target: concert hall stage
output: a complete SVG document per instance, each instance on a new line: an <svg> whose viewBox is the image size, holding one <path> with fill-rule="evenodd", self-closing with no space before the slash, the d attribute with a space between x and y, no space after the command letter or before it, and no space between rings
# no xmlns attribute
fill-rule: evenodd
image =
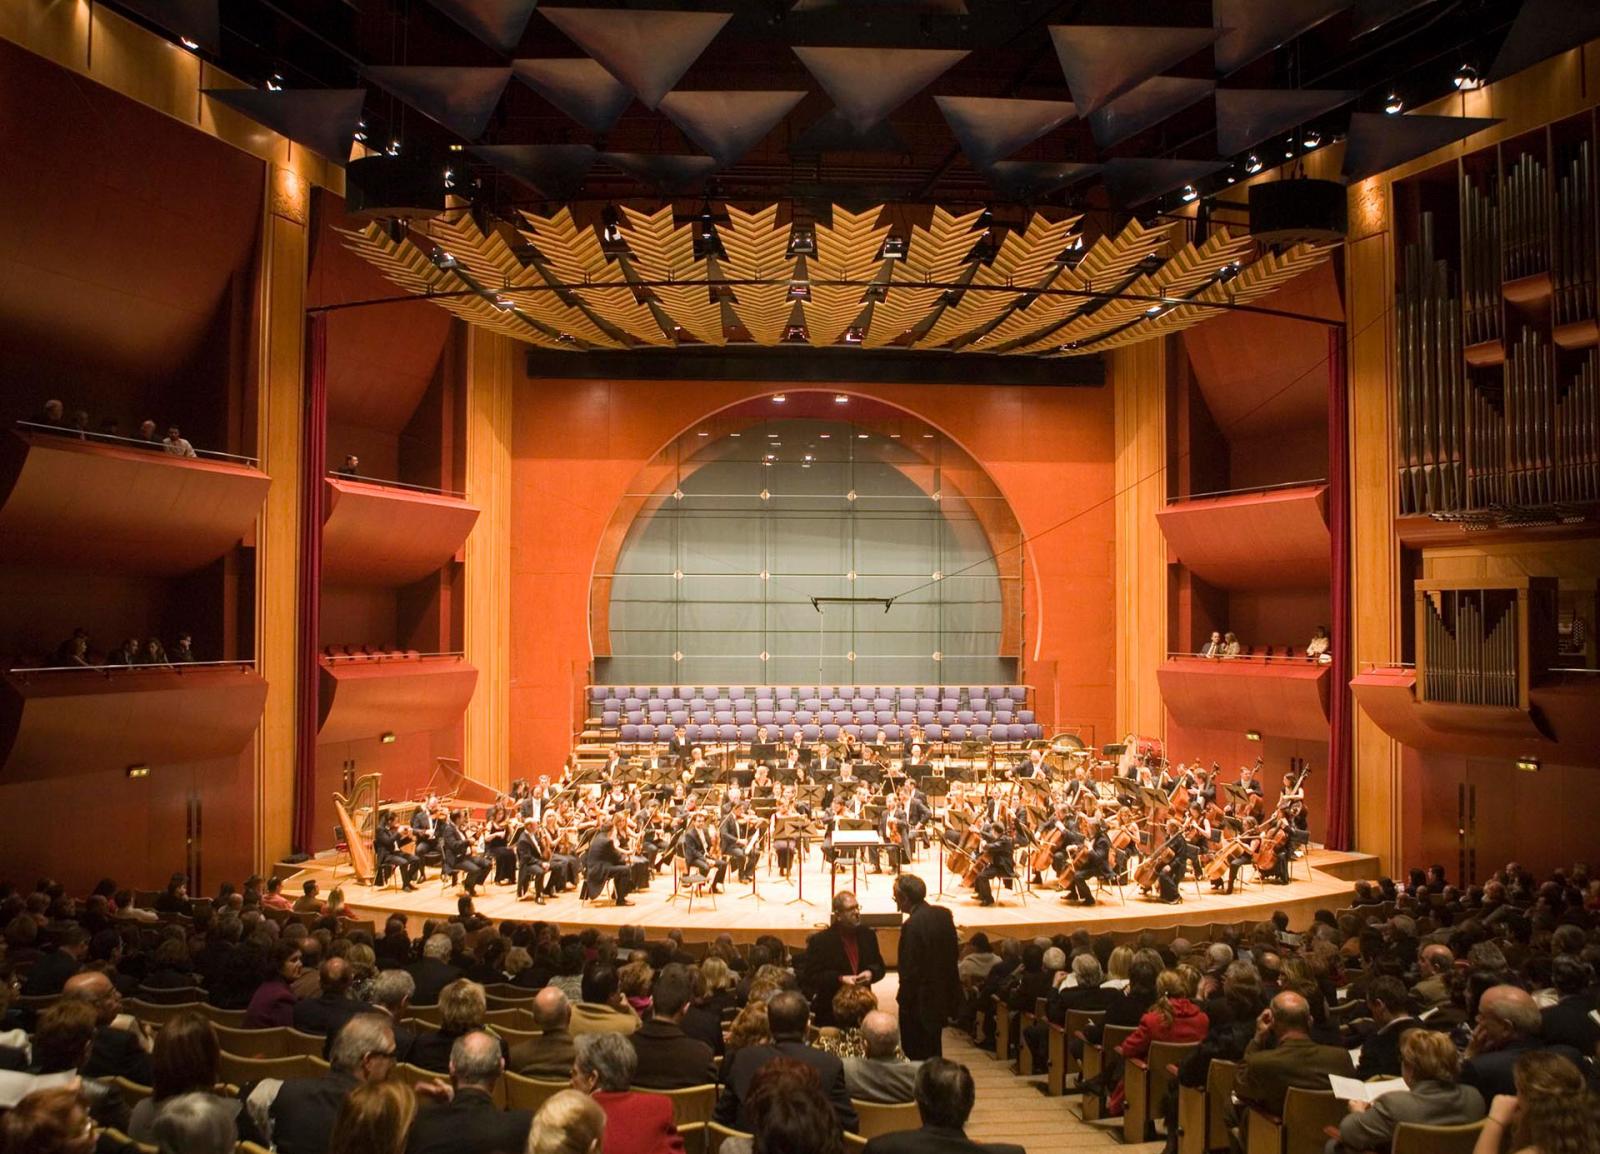
<svg viewBox="0 0 1600 1154"><path fill-rule="evenodd" d="M1051 888L1024 894L999 889L1000 904L985 909L947 872L942 897L937 877L938 857L925 855L909 867L927 880L931 901L950 907L964 936L979 931L1005 937L1047 935L1083 928L1093 932L1127 933L1167 926L1196 927L1266 918L1274 909L1285 909L1295 929L1306 927L1316 909L1348 907L1352 880L1377 877L1379 863L1373 856L1312 848L1308 881L1305 861L1295 861L1289 886L1251 884L1227 897L1186 881L1183 902L1172 906L1139 897L1135 886L1126 887L1124 902L1114 888L1104 892L1094 907L1067 906ZM686 897L672 898L672 875L663 871L647 890L633 894L631 907L582 903L573 890L541 905L516 899L512 886L480 886L476 910L493 920L556 921L567 931L593 926L610 933L627 924L644 925L654 936L677 926L688 940L708 940L725 931L740 941L770 933L796 946L829 919L830 878L813 852L804 879L804 904L795 903L796 887L762 868L754 898L749 885L730 885L714 901L696 896L691 914ZM454 915L461 888L444 889L434 872L411 894L394 887L379 889L355 883L341 858L328 857L295 867L282 886L284 894L297 896L302 880L315 876L324 891L340 884L353 911L380 924L390 913L405 913L415 934L426 920ZM862 871L857 874L856 891L865 915L893 915L892 876ZM892 965L898 948L898 929L880 929L880 941ZM849 871L837 875L840 888L852 885Z"/></svg>

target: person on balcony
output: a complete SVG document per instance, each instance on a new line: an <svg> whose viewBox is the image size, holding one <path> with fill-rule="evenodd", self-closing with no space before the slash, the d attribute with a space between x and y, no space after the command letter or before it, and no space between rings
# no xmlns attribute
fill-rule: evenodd
<svg viewBox="0 0 1600 1154"><path fill-rule="evenodd" d="M1313 636L1306 647L1306 656L1308 660L1323 664L1331 663L1332 657L1329 648L1332 642L1326 626L1318 625L1315 630Z"/></svg>
<svg viewBox="0 0 1600 1154"><path fill-rule="evenodd" d="M1218 631L1212 631L1210 638L1200 651L1200 656L1211 659L1219 659L1223 656L1224 644L1222 634Z"/></svg>
<svg viewBox="0 0 1600 1154"><path fill-rule="evenodd" d="M182 436L178 426L174 425L168 427L166 438L161 443L168 454L176 457L192 459L198 457L191 443Z"/></svg>
<svg viewBox="0 0 1600 1154"><path fill-rule="evenodd" d="M357 479L361 477L359 457L355 454L347 454L342 465L334 471L336 476Z"/></svg>
<svg viewBox="0 0 1600 1154"><path fill-rule="evenodd" d="M1235 634L1230 631L1224 634L1224 642L1221 655L1224 660L1238 657L1242 652L1242 646Z"/></svg>

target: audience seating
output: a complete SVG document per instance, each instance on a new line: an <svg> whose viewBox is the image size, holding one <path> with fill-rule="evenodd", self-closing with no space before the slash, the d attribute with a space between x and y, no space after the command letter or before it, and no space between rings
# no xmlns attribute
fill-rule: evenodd
<svg viewBox="0 0 1600 1154"><path fill-rule="evenodd" d="M180 1014L189 1011L204 1013L206 1008L203 999L179 1003L162 1004L150 1003L137 998L128 998L123 1003L123 1011L145 1023L155 1025L163 1025Z"/></svg>
<svg viewBox="0 0 1600 1154"><path fill-rule="evenodd" d="M711 1121L718 1094L718 1087L714 1084L705 1084L673 1090L660 1090L636 1086L638 1092L656 1094L666 1098L672 1103L675 1124L680 1128L690 1123L706 1123Z"/></svg>
<svg viewBox="0 0 1600 1154"><path fill-rule="evenodd" d="M507 1105L511 1108L537 1110L546 1100L570 1085L568 1080L549 1080L527 1077L508 1072L504 1075L503 1082L506 1088Z"/></svg>
<svg viewBox="0 0 1600 1154"><path fill-rule="evenodd" d="M1347 1112L1345 1105L1329 1091L1312 1091L1291 1087L1288 1091L1282 1117L1275 1117L1256 1108L1247 1109L1242 1118L1245 1154L1323 1154L1327 1139L1323 1128L1328 1126L1337 1127Z"/></svg>
<svg viewBox="0 0 1600 1154"><path fill-rule="evenodd" d="M220 1057L219 1074L222 1080L241 1086L259 1081L264 1078L285 1079L299 1077L314 1077L328 1067L318 1059L304 1054L293 1054L277 1057L250 1058L223 1051Z"/></svg>
<svg viewBox="0 0 1600 1154"><path fill-rule="evenodd" d="M177 987L150 987L141 985L132 997L142 1002L162 1005L189 1004L205 1001L207 995L205 988L197 986Z"/></svg>
<svg viewBox="0 0 1600 1154"><path fill-rule="evenodd" d="M158 1147L149 1144L136 1142L123 1132L114 1128L107 1127L101 1131L97 1149L108 1149L118 1151L136 1151L140 1154L159 1154Z"/></svg>
<svg viewBox="0 0 1600 1154"><path fill-rule="evenodd" d="M893 1104L874 1103L852 1099L852 1104L859 1117L859 1136L869 1139L893 1132L919 1129L921 1125L920 1113L915 1103Z"/></svg>
<svg viewBox="0 0 1600 1154"><path fill-rule="evenodd" d="M152 1087L147 1086L136 1083L122 1076L112 1076L110 1081L117 1086L125 1103L130 1109L139 1102L151 1096L153 1092Z"/></svg>
<svg viewBox="0 0 1600 1154"><path fill-rule="evenodd" d="M706 1124L704 1154L717 1154L725 1138L735 1137L754 1140L750 1133L731 1128L713 1121Z"/></svg>
<svg viewBox="0 0 1600 1154"><path fill-rule="evenodd" d="M1145 1058L1128 1060L1125 1065L1124 1078L1126 1105L1124 1116L1124 1141L1130 1145L1148 1140L1155 1119L1160 1113L1169 1086L1175 1080L1168 1068L1178 1066L1199 1047L1199 1042L1183 1043L1153 1041Z"/></svg>
<svg viewBox="0 0 1600 1154"><path fill-rule="evenodd" d="M1098 1044L1085 1041L1080 1069L1080 1081L1087 1082L1102 1075L1106 1067L1106 1055L1115 1051L1136 1029L1132 1026L1108 1026L1103 1029L1101 1040ZM1081 1115L1086 1122L1101 1117L1104 1099L1112 1087L1106 1086L1100 1089L1084 1089L1081 1102Z"/></svg>
<svg viewBox="0 0 1600 1154"><path fill-rule="evenodd" d="M1400 1123L1396 1129L1390 1154L1472 1154L1485 1121L1459 1125L1429 1125L1414 1123Z"/></svg>
<svg viewBox="0 0 1600 1154"><path fill-rule="evenodd" d="M1209 1154L1213 1151L1229 1150L1231 1144L1226 1113L1239 1067L1238 1063L1221 1059L1211 1059L1207 1069L1207 1083L1204 1089L1179 1085L1178 1097L1179 1154Z"/></svg>

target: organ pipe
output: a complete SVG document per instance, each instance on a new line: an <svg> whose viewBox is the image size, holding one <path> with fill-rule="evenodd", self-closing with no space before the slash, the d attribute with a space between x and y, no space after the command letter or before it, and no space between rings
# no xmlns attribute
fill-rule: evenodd
<svg viewBox="0 0 1600 1154"><path fill-rule="evenodd" d="M1519 704L1519 618L1516 592L1502 589L1451 589L1435 591L1422 599L1426 662L1422 671L1425 699L1434 702L1515 707Z"/></svg>

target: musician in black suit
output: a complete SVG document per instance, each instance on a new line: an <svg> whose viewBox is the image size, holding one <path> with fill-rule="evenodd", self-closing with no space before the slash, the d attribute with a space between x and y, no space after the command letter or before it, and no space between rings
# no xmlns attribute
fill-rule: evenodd
<svg viewBox="0 0 1600 1154"><path fill-rule="evenodd" d="M756 828L749 818L748 803L740 802L733 806L722 820L719 830L725 857L741 882L749 882L753 877L761 853L751 840Z"/></svg>
<svg viewBox="0 0 1600 1154"><path fill-rule="evenodd" d="M915 1097L922 1123L921 1128L879 1135L866 1143L866 1154L1023 1154L1023 1147L1004 1143L987 1144L975 1142L966 1136L964 1128L975 1102L975 1087L971 1072L964 1066L935 1057L923 1063L916 1076Z"/></svg>
<svg viewBox="0 0 1600 1154"><path fill-rule="evenodd" d="M374 836L376 864L379 870L390 869L399 870L404 892L415 890L415 883L422 873L422 866L416 855L400 849L399 837L394 828L392 812L384 811L380 816L378 827Z"/></svg>
<svg viewBox="0 0 1600 1154"><path fill-rule="evenodd" d="M516 856L517 870L516 876L517 898L521 900L526 897L531 882L536 904L544 904L546 880L552 875L530 821L523 821L512 841L512 848Z"/></svg>
<svg viewBox="0 0 1600 1154"><path fill-rule="evenodd" d="M1045 751L1041 748L1036 747L1029 750L1029 759L1017 768L1016 773L1017 778L1030 778L1049 779L1049 771L1044 762L1044 755Z"/></svg>
<svg viewBox="0 0 1600 1154"><path fill-rule="evenodd" d="M681 844L686 870L711 878L712 893L720 889L727 871L727 861L720 859L713 859L710 855L710 837L706 827L706 817L704 811L696 811L690 818L689 828L685 831Z"/></svg>
<svg viewBox="0 0 1600 1154"><path fill-rule="evenodd" d="M684 726L678 725L667 745L667 754L669 758L674 760L680 765L684 764L690 758L691 744L687 738Z"/></svg>
<svg viewBox="0 0 1600 1154"><path fill-rule="evenodd" d="M950 911L926 902L926 884L916 874L904 873L894 880L895 905L906 917L901 929L899 960L900 981L898 999L903 1051L913 1060L939 1056L942 1051L942 1029L962 997L957 967L958 938Z"/></svg>
<svg viewBox="0 0 1600 1154"><path fill-rule="evenodd" d="M414 836L414 853L420 856L430 855L438 850L438 832L432 809L436 799L430 798L425 804L419 805L412 818L411 825Z"/></svg>
<svg viewBox="0 0 1600 1154"><path fill-rule="evenodd" d="M632 887L632 865L617 845L625 820L624 814L614 816L611 828L602 827L596 831L589 844L585 860L585 881L581 896L586 900L593 900L600 896L606 883L611 881L615 885L616 905L625 906L635 904L626 898Z"/></svg>
<svg viewBox="0 0 1600 1154"><path fill-rule="evenodd" d="M987 862L976 875L974 886L978 902L984 906L992 906L996 904L991 884L994 879L1010 879L1015 877L1015 867L1014 856L1016 843L1011 830L1011 820L1009 815L1002 813L999 820L986 825L979 831L982 844L980 852L987 855Z"/></svg>
<svg viewBox="0 0 1600 1154"><path fill-rule="evenodd" d="M1087 842L1091 847L1088 859L1075 873L1066 900L1075 901L1086 906L1095 905L1095 900L1088 883L1092 879L1104 877L1110 873L1111 846L1103 820L1098 817L1083 817L1080 822L1083 832L1077 842L1079 849Z"/></svg>
<svg viewBox="0 0 1600 1154"><path fill-rule="evenodd" d="M553 808L546 811L542 821L545 839L551 850L547 858L550 874L546 881L545 891L547 896L571 887L577 883L579 862L575 855L563 852L558 848L561 834L557 811Z"/></svg>
<svg viewBox="0 0 1600 1154"><path fill-rule="evenodd" d="M471 854L469 843L452 815L442 811L436 820L442 857L442 868L447 873L460 871L463 875L463 887L468 895L474 895L476 886L482 883L490 868L488 861Z"/></svg>
<svg viewBox="0 0 1600 1154"><path fill-rule="evenodd" d="M811 999L814 1023L819 1027L834 1025L832 1000L841 985L871 985L883 979L886 969L874 930L861 925L859 903L855 893L842 889L834 895L832 921L827 928L814 934L808 939L799 980L801 988Z"/></svg>

